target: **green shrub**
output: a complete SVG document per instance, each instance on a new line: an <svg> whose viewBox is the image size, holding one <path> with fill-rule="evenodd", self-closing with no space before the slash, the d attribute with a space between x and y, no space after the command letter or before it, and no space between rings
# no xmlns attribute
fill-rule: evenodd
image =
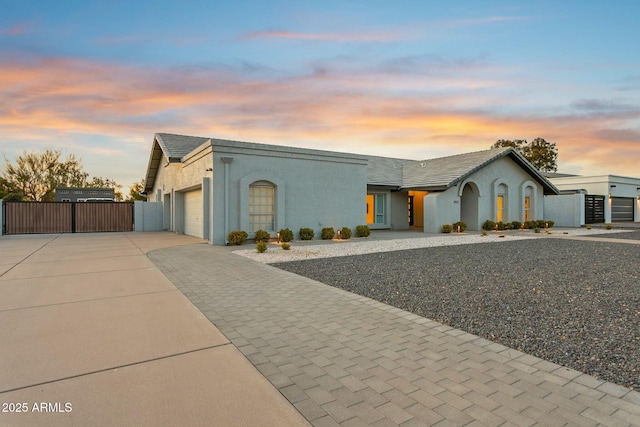
<svg viewBox="0 0 640 427"><path fill-rule="evenodd" d="M343 227L340 231L340 235L341 239L350 239L352 235L352 230L348 227Z"/></svg>
<svg viewBox="0 0 640 427"><path fill-rule="evenodd" d="M293 232L288 228L283 228L285 229L281 229L278 233L278 238L280 242L289 242L293 240L294 236Z"/></svg>
<svg viewBox="0 0 640 427"><path fill-rule="evenodd" d="M520 229L522 227L522 223L518 221L513 221L511 222L512 226L512 229Z"/></svg>
<svg viewBox="0 0 640 427"><path fill-rule="evenodd" d="M490 220L486 220L482 225L482 229L487 231L494 230L496 226L496 224L494 221Z"/></svg>
<svg viewBox="0 0 640 427"><path fill-rule="evenodd" d="M449 224L444 224L443 226L442 224L441 232L447 234L452 232L453 226Z"/></svg>
<svg viewBox="0 0 640 427"><path fill-rule="evenodd" d="M461 221L459 221L453 224L453 231L459 232L463 232L466 230L467 226L467 224Z"/></svg>
<svg viewBox="0 0 640 427"><path fill-rule="evenodd" d="M235 231L231 231L228 235L227 238L230 243L234 245L241 245L248 237L248 233L244 231L240 230L233 230Z"/></svg>
<svg viewBox="0 0 640 427"><path fill-rule="evenodd" d="M523 225L524 228L527 229L532 229L536 227L537 225L536 221L525 221Z"/></svg>
<svg viewBox="0 0 640 427"><path fill-rule="evenodd" d="M487 232L486 230L482 230L481 235L482 237L487 236Z"/></svg>
<svg viewBox="0 0 640 427"><path fill-rule="evenodd" d="M555 222L551 220L546 220L545 223L545 227L550 228L552 228L554 226Z"/></svg>
<svg viewBox="0 0 640 427"><path fill-rule="evenodd" d="M538 228L545 228L545 221L543 220L536 220L535 222L535 226Z"/></svg>
<svg viewBox="0 0 640 427"><path fill-rule="evenodd" d="M502 221L500 221L496 223L496 228L501 231L504 231L506 228L506 224Z"/></svg>
<svg viewBox="0 0 640 427"><path fill-rule="evenodd" d="M257 230L255 233L255 237L254 237L256 242L268 242L270 238L270 234L267 232L263 230Z"/></svg>
<svg viewBox="0 0 640 427"><path fill-rule="evenodd" d="M291 245L288 243L282 243L281 246L282 249L285 250L290 250Z"/></svg>
<svg viewBox="0 0 640 427"><path fill-rule="evenodd" d="M505 229L508 230L512 230L513 228L513 224L512 222L509 222L505 223Z"/></svg>
<svg viewBox="0 0 640 427"><path fill-rule="evenodd" d="M370 234L370 228L366 225L359 225L357 226L356 227L356 237L368 237Z"/></svg>
<svg viewBox="0 0 640 427"><path fill-rule="evenodd" d="M20 202L24 200L24 196L20 193L16 193L12 192L5 195L2 199L3 201L8 202Z"/></svg>
<svg viewBox="0 0 640 427"><path fill-rule="evenodd" d="M314 230L310 228L300 228L299 233L300 240L312 240L314 237Z"/></svg>
<svg viewBox="0 0 640 427"><path fill-rule="evenodd" d="M606 229L609 230L613 229L613 224L609 223L607 224L606 225Z"/></svg>
<svg viewBox="0 0 640 427"><path fill-rule="evenodd" d="M533 228L534 233L540 233L540 228L536 226L536 227Z"/></svg>
<svg viewBox="0 0 640 427"><path fill-rule="evenodd" d="M256 244L256 249L258 253L263 253L267 251L267 243L263 241L258 241Z"/></svg>
<svg viewBox="0 0 640 427"><path fill-rule="evenodd" d="M326 227L321 230L321 239L324 240L328 240L333 239L336 233L333 227Z"/></svg>
<svg viewBox="0 0 640 427"><path fill-rule="evenodd" d="M592 228L592 225L586 225L586 229L589 230L593 229Z"/></svg>

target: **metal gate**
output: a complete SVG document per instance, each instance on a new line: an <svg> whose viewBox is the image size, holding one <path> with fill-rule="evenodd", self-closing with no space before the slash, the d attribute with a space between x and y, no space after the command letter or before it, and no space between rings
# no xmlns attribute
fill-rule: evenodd
<svg viewBox="0 0 640 427"><path fill-rule="evenodd" d="M2 204L3 213L2 217L3 221L2 228L4 234L10 235L21 234L48 234L86 232L100 232L133 231L133 203L123 202L80 203L56 202L6 202Z"/></svg>
<svg viewBox="0 0 640 427"><path fill-rule="evenodd" d="M588 224L604 223L605 221L604 211L605 205L605 196L589 195L585 195L585 223Z"/></svg>

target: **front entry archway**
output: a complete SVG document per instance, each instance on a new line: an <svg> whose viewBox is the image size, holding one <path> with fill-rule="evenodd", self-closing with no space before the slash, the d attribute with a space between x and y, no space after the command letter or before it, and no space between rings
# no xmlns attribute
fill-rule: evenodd
<svg viewBox="0 0 640 427"><path fill-rule="evenodd" d="M472 182L469 182L464 185L461 196L460 209L460 215L461 221L467 224L467 230L480 230L479 221L478 199L480 195L479 190L476 184Z"/></svg>

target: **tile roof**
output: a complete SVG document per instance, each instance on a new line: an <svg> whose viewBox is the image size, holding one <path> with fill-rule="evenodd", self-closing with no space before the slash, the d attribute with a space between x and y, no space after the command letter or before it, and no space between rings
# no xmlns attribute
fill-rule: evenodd
<svg viewBox="0 0 640 427"><path fill-rule="evenodd" d="M558 194L557 188L539 171L511 147L506 148L494 148L487 150L419 161L403 159L373 156L366 156L367 162L367 185L373 185L391 187L399 189L419 189L427 191L443 191L462 181L468 176L490 163L507 155L535 179L543 185L545 194ZM251 148L258 148L266 145L208 138L164 133L156 133L147 174L147 190L151 189L160 164L160 160L163 155L171 162L179 162L185 156L208 141L223 143L239 144ZM305 150L311 152L321 152L317 150Z"/></svg>
<svg viewBox="0 0 640 427"><path fill-rule="evenodd" d="M155 137L163 151L170 161L174 161L179 160L209 140L211 138L189 136L163 133L157 133Z"/></svg>
<svg viewBox="0 0 640 427"><path fill-rule="evenodd" d="M403 171L406 164L414 161L410 160L400 159L373 156L369 156L367 166L367 184L372 185L388 186L399 187L403 187Z"/></svg>

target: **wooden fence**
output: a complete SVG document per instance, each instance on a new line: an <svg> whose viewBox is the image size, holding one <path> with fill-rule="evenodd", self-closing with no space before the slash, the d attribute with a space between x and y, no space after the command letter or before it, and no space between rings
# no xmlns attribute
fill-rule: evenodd
<svg viewBox="0 0 640 427"><path fill-rule="evenodd" d="M3 234L54 234L61 233L133 231L133 221L134 215L132 203L112 202L91 203L45 202L4 202L3 207Z"/></svg>

